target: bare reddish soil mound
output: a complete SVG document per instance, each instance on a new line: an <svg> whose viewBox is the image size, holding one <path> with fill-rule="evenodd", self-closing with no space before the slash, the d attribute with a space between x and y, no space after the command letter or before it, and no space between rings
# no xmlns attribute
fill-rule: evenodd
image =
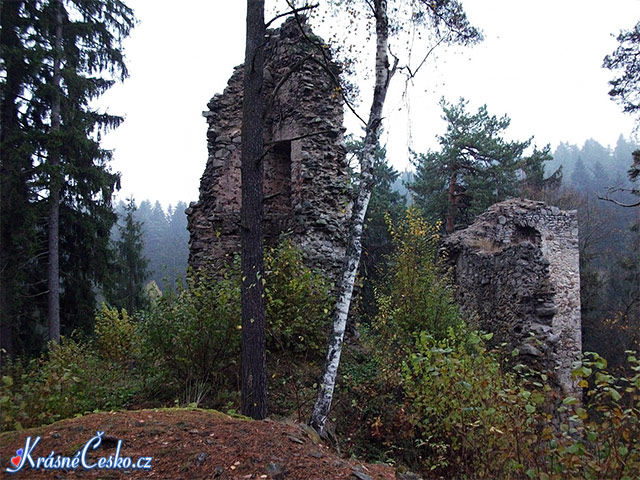
<svg viewBox="0 0 640 480"><path fill-rule="evenodd" d="M101 479L148 478L180 480L203 479L290 479L298 480L367 479L395 479L394 469L384 465L373 465L340 458L328 447L318 442L302 426L273 421L253 421L233 418L214 411L173 409L160 409L92 414L78 418L66 420L48 426L17 432L7 432L0 435L0 478L31 479L97 478ZM78 461L86 444L99 432L103 432L101 445L93 451L94 442L87 448L84 457L85 464L96 466L90 471L81 467L46 471L31 468L23 451L27 437L42 437L30 454L35 463L39 457L46 458L53 450L55 459L58 455L71 459L80 451ZM124 470L98 469L100 458L127 465L122 459L128 456L134 464L142 457L152 457L150 470L129 468ZM25 458L25 466L15 474L9 475L6 469L19 462L18 453ZM123 441L118 451L118 440Z"/></svg>

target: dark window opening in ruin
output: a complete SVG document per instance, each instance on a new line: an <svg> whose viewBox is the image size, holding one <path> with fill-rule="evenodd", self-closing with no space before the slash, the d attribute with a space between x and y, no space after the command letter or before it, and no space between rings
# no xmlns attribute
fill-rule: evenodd
<svg viewBox="0 0 640 480"><path fill-rule="evenodd" d="M513 236L513 243L518 243L529 242L535 245L539 246L541 243L541 236L540 232L536 229L532 227L528 226L516 225L516 227Z"/></svg>
<svg viewBox="0 0 640 480"><path fill-rule="evenodd" d="M276 143L267 153L265 157L264 172L264 182L265 214L288 215L291 210L291 141L282 141Z"/></svg>

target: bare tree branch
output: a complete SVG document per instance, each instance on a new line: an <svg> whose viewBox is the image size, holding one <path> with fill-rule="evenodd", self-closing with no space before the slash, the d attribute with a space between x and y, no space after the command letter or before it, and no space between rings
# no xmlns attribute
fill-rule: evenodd
<svg viewBox="0 0 640 480"><path fill-rule="evenodd" d="M320 44L316 41L309 37L303 26L298 13L294 11L294 15L300 31L308 42L319 50L322 55L323 62L321 62L313 56L311 60L316 62L329 74L339 93L350 111L366 126L367 122L356 112L351 102L344 93L340 80L330 68L331 62L328 56L328 50L325 46ZM287 0L288 5L295 10L294 7L289 0Z"/></svg>
<svg viewBox="0 0 640 480"><path fill-rule="evenodd" d="M294 9L292 5L291 4L292 10L283 13L278 15L270 20L270 21L266 23L265 28L269 28L272 23L278 19L291 14L296 14L303 11L311 10L316 8L320 5L319 4L316 4L312 5L308 5L303 7L295 8Z"/></svg>
<svg viewBox="0 0 640 480"><path fill-rule="evenodd" d="M415 77L421 69L428 59L439 45L446 41L449 41L450 35L446 37L441 37L436 44L431 47L422 60L414 72L408 65L401 68L401 70L406 70L408 73L408 80L415 78Z"/></svg>
<svg viewBox="0 0 640 480"><path fill-rule="evenodd" d="M640 206L640 200L628 204L619 201L611 197L612 194L620 192L625 192L630 193L636 195L640 195L640 191L636 188L609 187L605 196L596 195L598 199L610 202L622 207L628 208L632 208Z"/></svg>
<svg viewBox="0 0 640 480"><path fill-rule="evenodd" d="M370 0L364 0L364 2L368 5L371 10L371 11L375 18L376 11L374 6L371 2Z"/></svg>
<svg viewBox="0 0 640 480"><path fill-rule="evenodd" d="M608 196L610 195L602 196L598 195L597 197L598 199L610 202L622 207L629 208L639 207L640 205L640 199L636 202L628 204L620 202L610 197Z"/></svg>

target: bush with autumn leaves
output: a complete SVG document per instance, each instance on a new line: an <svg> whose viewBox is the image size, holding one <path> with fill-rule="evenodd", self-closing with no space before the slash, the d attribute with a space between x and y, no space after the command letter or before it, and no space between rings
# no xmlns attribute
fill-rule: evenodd
<svg viewBox="0 0 640 480"><path fill-rule="evenodd" d="M61 345L50 344L48 350L39 357L31 360L17 359L7 362L0 373L0 430L31 427L96 410L126 408L132 406L200 405L225 410L236 410L240 401L238 396L241 323L239 262L235 261L214 276L203 271L191 273L184 286L158 299L147 310L131 313L102 305L96 313L94 335L90 338L79 336L63 339ZM280 415L296 414L301 417L312 405L328 332L332 305L329 282L304 264L301 252L285 238L277 247L269 248L265 251L265 292L267 312L267 346L271 411Z"/></svg>
<svg viewBox="0 0 640 480"><path fill-rule="evenodd" d="M475 330L463 319L455 303L453 286L444 261L440 258L438 226L430 226L411 209L399 225L389 225L395 248L388 261L386 279L376 287L377 315L360 325L361 339L345 350L338 393L331 416L339 446L345 451L423 473L426 478L577 479L635 479L640 471L640 359L628 351L625 373L613 375L602 357L588 352L575 368L574 377L583 397L560 397L550 386L550 372L533 372L508 352L488 348L489 335ZM0 428L11 429L37 425L92 410L120 408L141 402L163 402L233 408L237 403L237 365L240 331L238 269L232 266L216 278L192 276L187 287L158 300L150 310L132 315L103 306L97 313L94 338L65 339L41 357L27 362L15 361L5 366L0 381ZM305 421L315 396L332 306L328 282L303 264L302 254L287 241L267 252L265 278L268 325L269 398L272 412Z"/></svg>
<svg viewBox="0 0 640 480"><path fill-rule="evenodd" d="M628 351L629 376L615 376L607 371L606 360L588 352L574 370L575 381L583 389L582 399L571 397L562 398L550 386L550 372L536 372L514 360L510 353L487 347L491 335L476 331L464 322L454 302L452 285L445 264L438 252L438 227L430 226L414 211L410 210L401 224L390 228L395 248L389 262L388 280L377 288L378 315L363 327L361 346L347 353L342 383L343 392L334 417L350 451L421 472L427 478L571 479L636 478L640 467L640 361Z"/></svg>

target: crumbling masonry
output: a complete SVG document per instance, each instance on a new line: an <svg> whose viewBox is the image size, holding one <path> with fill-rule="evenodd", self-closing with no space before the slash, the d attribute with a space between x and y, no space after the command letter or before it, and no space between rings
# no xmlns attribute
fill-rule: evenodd
<svg viewBox="0 0 640 480"><path fill-rule="evenodd" d="M321 40L314 36L306 26L290 18L278 30L269 30L265 49L264 90L266 107L264 173L264 218L265 242L273 244L284 233L303 249L306 264L322 271L335 281L339 278L346 246L346 224L349 217L348 173L343 134L343 103L334 81L340 69L331 62ZM201 180L199 201L191 204L187 211L190 236L190 265L197 268L204 266L218 268L240 249L240 204L241 200L240 149L242 114L242 89L243 67L238 66L223 93L212 98L204 115L207 121L208 160Z"/></svg>
<svg viewBox="0 0 640 480"><path fill-rule="evenodd" d="M518 351L523 359L543 370L552 372L557 385L569 394L578 391L571 379L571 366L581 355L580 292L576 214L527 200L510 200L493 206L471 226L450 236L445 244L458 286L458 298L464 313L477 318L480 327L495 334L496 342L505 342ZM345 251L347 221L350 215L347 166L343 136L343 102L335 87L338 69L328 58L322 41L291 18L278 29L269 31L265 50L264 91L267 108L265 131L264 183L265 239L272 244L284 233L302 248L307 264L324 272L334 281L339 280ZM242 86L243 66L238 66L224 91L212 98L204 115L207 121L208 160L201 180L199 201L191 204L187 211L190 236L190 266L218 269L240 250L240 149L242 114Z"/></svg>
<svg viewBox="0 0 640 480"><path fill-rule="evenodd" d="M469 316L475 316L481 329L494 333L496 343L506 342L511 349L517 349L522 360L544 371L552 372L555 384L567 394L577 394L578 390L571 378L572 363L581 358L580 284L577 216L575 211L563 211L540 202L513 199L492 206L468 228L454 233L446 241L446 247L454 272L458 290L458 300L464 312Z"/></svg>

